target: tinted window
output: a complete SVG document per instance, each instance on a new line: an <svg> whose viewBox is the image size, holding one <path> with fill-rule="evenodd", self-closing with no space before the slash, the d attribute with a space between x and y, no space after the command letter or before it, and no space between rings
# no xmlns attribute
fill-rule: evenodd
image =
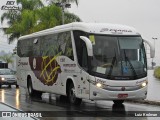
<svg viewBox="0 0 160 120"><path fill-rule="evenodd" d="M84 32L80 31L74 31L74 38L76 47L76 51L79 65L85 69L86 71L88 67L88 58L87 49L86 45L84 41L80 39L80 36L86 36L86 34Z"/></svg>
<svg viewBox="0 0 160 120"><path fill-rule="evenodd" d="M21 57L25 57L34 55L33 54L33 49L32 45L33 47L32 40L33 39L29 39L25 40L22 40L18 41L17 52L17 54Z"/></svg>
<svg viewBox="0 0 160 120"><path fill-rule="evenodd" d="M59 48L57 40L57 34L53 34L55 35L50 35L44 36L40 38L41 44L40 52L41 54L39 55L44 56L54 56L58 54L59 53L58 48Z"/></svg>
<svg viewBox="0 0 160 120"><path fill-rule="evenodd" d="M66 56L73 60L74 60L73 53L71 37L71 32L64 32L62 33L52 34L39 37L35 38L25 39L27 40L22 40L18 41L18 43L17 52L20 57L25 57L36 56L34 57L43 56L54 56L58 54Z"/></svg>
<svg viewBox="0 0 160 120"><path fill-rule="evenodd" d="M71 33L69 32L65 32L63 33L59 33L58 36L58 40L59 48L62 53L61 54L66 56L73 60L74 60L73 53L72 42L71 37Z"/></svg>

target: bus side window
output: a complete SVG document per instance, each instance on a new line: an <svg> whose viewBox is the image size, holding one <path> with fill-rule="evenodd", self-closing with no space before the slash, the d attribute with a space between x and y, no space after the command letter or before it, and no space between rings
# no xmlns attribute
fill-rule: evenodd
<svg viewBox="0 0 160 120"><path fill-rule="evenodd" d="M88 57L86 45L84 41L80 39L81 38L79 37L84 35L84 33L80 31L74 31L74 37L76 48L77 57L79 65L85 70L87 71L88 69Z"/></svg>
<svg viewBox="0 0 160 120"><path fill-rule="evenodd" d="M74 60L73 51L72 42L71 38L71 34L70 31L68 32L59 33L58 37L59 49L61 50L58 50L62 52L62 55L64 55L71 59L72 60Z"/></svg>
<svg viewBox="0 0 160 120"><path fill-rule="evenodd" d="M83 45L82 50L82 57L81 55L82 59L82 68L84 68L87 72L88 68L88 58L87 49L86 45L84 41L82 41L82 47Z"/></svg>
<svg viewBox="0 0 160 120"><path fill-rule="evenodd" d="M23 57L27 57L32 56L32 50L33 46L32 48L32 43L31 41L30 43L31 39L25 39L27 40L22 40L18 41L17 52L18 56Z"/></svg>
<svg viewBox="0 0 160 120"><path fill-rule="evenodd" d="M17 54L20 58L22 56L21 49L21 41L18 41L17 48Z"/></svg>
<svg viewBox="0 0 160 120"><path fill-rule="evenodd" d="M33 55L37 57L40 56L40 42L38 38L34 38L33 43Z"/></svg>
<svg viewBox="0 0 160 120"><path fill-rule="evenodd" d="M56 56L57 55L59 51L58 50L57 35L58 34L50 34L52 35L47 35L42 37L41 39L41 43L40 52L41 56Z"/></svg>

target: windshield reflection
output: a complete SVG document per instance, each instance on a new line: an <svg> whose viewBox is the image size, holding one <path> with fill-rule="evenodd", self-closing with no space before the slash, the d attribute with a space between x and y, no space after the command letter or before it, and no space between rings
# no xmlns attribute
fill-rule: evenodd
<svg viewBox="0 0 160 120"><path fill-rule="evenodd" d="M95 73L97 76L104 77L110 79L137 79L146 76L147 72L146 63L146 59L145 52L142 39L139 35L139 37L135 36L129 37L123 37L119 36L119 37L99 35L92 35L92 40L91 40L93 44L93 53L94 55L91 63L92 67L92 72L95 76Z"/></svg>

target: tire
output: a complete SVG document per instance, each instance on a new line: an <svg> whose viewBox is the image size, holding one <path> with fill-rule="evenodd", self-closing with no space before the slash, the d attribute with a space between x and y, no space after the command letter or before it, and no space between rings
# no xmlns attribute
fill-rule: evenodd
<svg viewBox="0 0 160 120"><path fill-rule="evenodd" d="M125 100L113 100L114 104L118 105L122 105L124 101Z"/></svg>
<svg viewBox="0 0 160 120"><path fill-rule="evenodd" d="M32 80L30 79L29 78L27 87L29 95L31 98L36 98L34 97L38 98L41 98L42 92L34 90L32 84Z"/></svg>
<svg viewBox="0 0 160 120"><path fill-rule="evenodd" d="M19 85L16 85L16 88L19 88Z"/></svg>
<svg viewBox="0 0 160 120"><path fill-rule="evenodd" d="M71 104L76 105L80 105L82 101L82 99L78 98L76 98L75 93L75 88L72 82L69 86L68 93L68 99Z"/></svg>

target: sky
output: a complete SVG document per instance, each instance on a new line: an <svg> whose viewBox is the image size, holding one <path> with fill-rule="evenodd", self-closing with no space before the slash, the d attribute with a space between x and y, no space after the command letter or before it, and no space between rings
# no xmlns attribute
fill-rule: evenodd
<svg viewBox="0 0 160 120"><path fill-rule="evenodd" d="M0 51L2 51L2 50L7 53L9 52L13 52L13 50L15 47L16 46L16 42L13 43L9 45L8 43L8 39L7 41L8 37L8 36L4 34L4 33L1 28L6 27L7 27L7 25L5 21L2 25L0 21ZM6 2L9 0L0 0L0 16L1 18L1 15L6 11L2 10L1 11L1 7L4 5L6 5ZM16 0L12 0L14 1Z"/></svg>
<svg viewBox="0 0 160 120"><path fill-rule="evenodd" d="M160 51L160 4L160 0L79 0L79 4L77 7L74 3L70 6L72 7L67 10L69 11L76 14L77 15L81 18L83 22L88 22L105 23L122 24L134 27L141 34L143 38L149 41L154 44L154 39L153 41L152 37L157 38L157 40L155 40L155 45L156 55L154 59L155 62L159 65L160 65L160 54L157 53ZM0 5L6 4L6 0L0 0ZM5 11L0 10L0 14ZM1 45L1 41L0 39L0 43Z"/></svg>

